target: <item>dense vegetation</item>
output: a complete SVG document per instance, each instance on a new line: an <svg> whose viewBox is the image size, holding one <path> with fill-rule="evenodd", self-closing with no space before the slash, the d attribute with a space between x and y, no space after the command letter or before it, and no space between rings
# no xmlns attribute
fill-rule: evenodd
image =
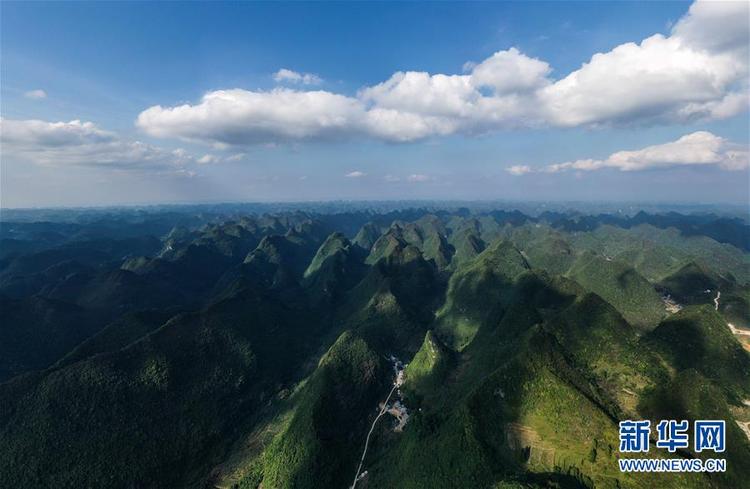
<svg viewBox="0 0 750 489"><path fill-rule="evenodd" d="M344 488L352 485L368 433L372 431L358 488L736 487L750 481L750 441L738 423L750 423L750 356L740 334L750 323L750 227L739 218L678 214L590 215L546 210L532 214L491 209L400 209L373 206L369 209L319 208L314 212L280 208L218 207L161 210L14 214L0 228L0 487L231 488ZM726 419L728 472L721 474L621 474L617 464L619 419ZM397 429L396 413L377 415L388 394L409 412ZM707 458L690 447L678 456ZM401 360L403 385L392 388ZM665 450L651 450L650 457L671 456Z"/></svg>

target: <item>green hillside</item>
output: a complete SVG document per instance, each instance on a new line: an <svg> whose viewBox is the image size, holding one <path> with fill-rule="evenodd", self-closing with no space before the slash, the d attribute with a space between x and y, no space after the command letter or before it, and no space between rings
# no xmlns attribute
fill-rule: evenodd
<svg viewBox="0 0 750 489"><path fill-rule="evenodd" d="M302 283L315 297L316 301L338 299L352 287L356 285L366 271L364 263L365 255L361 248L351 244L348 239L339 233L334 233L328 237L318 250L303 275Z"/></svg>
<svg viewBox="0 0 750 489"><path fill-rule="evenodd" d="M379 397L387 392L390 376L386 362L361 339L348 332L342 335L324 356L314 373L303 388L287 426L277 436L263 454L260 482L266 488L294 488L345 487L354 475L359 455L358 451L363 441L361 434L366 432L370 414Z"/></svg>
<svg viewBox="0 0 750 489"><path fill-rule="evenodd" d="M723 388L728 396L737 403L750 397L750 354L744 350L733 336L722 317L710 306L689 306L662 322L648 337L678 370L693 369Z"/></svg>
<svg viewBox="0 0 750 489"><path fill-rule="evenodd" d="M529 269L529 265L519 251L508 241L497 241L472 260L455 271L450 279L444 304L437 314L438 327L437 332L453 348L460 350L470 343L480 326L485 322L499 319L502 310L507 303L511 287L515 279Z"/></svg>
<svg viewBox="0 0 750 489"><path fill-rule="evenodd" d="M639 328L647 330L656 326L662 317L666 314L662 300L652 284L631 267L609 257L588 252L579 256L573 264L567 274L572 279L609 302L618 310L629 323Z"/></svg>
<svg viewBox="0 0 750 489"><path fill-rule="evenodd" d="M440 341L432 331L428 331L425 336L424 342L405 369L405 376L407 388L407 393L416 396L430 395L439 388L446 376L455 361L453 353Z"/></svg>
<svg viewBox="0 0 750 489"><path fill-rule="evenodd" d="M167 324L122 349L99 355L45 372L32 384L26 384L23 378L0 385L1 452L5 454L0 472L0 485L7 487L88 487L119 486L135 482L148 486L182 486L200 476L232 440L239 426L259 408L277 383L287 381L307 355L310 337L319 333L313 323L256 291L249 290L201 313L188 315Z"/></svg>

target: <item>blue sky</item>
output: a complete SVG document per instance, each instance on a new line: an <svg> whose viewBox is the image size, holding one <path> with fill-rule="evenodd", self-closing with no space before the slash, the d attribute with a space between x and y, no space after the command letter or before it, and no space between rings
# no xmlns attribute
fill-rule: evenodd
<svg viewBox="0 0 750 489"><path fill-rule="evenodd" d="M740 202L748 201L747 22L733 5L693 6L689 2L385 3L1 3L2 207L174 202L424 198ZM723 45L716 44L715 25L722 25ZM580 77L565 86L560 81L580 70ZM643 42L657 33L663 36L650 43ZM709 73L705 84L696 73ZM630 51L619 47L635 42Z"/></svg>

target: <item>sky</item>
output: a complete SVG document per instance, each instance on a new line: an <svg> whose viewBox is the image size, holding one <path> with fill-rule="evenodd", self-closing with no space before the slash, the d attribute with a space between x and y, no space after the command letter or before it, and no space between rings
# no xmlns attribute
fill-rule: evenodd
<svg viewBox="0 0 750 489"><path fill-rule="evenodd" d="M316 3L270 3L0 2L0 205L4 208L202 202L432 199L485 200L680 202L747 204L750 199L748 99L749 95L750 2L698 2Z"/></svg>

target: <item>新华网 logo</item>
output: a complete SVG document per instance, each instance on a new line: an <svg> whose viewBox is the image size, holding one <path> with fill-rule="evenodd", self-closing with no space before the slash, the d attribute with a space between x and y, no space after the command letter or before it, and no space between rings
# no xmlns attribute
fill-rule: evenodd
<svg viewBox="0 0 750 489"><path fill-rule="evenodd" d="M624 472L722 472L726 470L726 459L670 458L624 458L619 460L620 470ZM651 438L651 420L626 420L619 423L619 452L624 453L649 453ZM697 453L708 451L720 453L725 451L725 420L695 420L693 424L693 450ZM688 420L661 420L656 426L656 435L655 446L660 449L664 449L671 453L690 447L690 425Z"/></svg>

